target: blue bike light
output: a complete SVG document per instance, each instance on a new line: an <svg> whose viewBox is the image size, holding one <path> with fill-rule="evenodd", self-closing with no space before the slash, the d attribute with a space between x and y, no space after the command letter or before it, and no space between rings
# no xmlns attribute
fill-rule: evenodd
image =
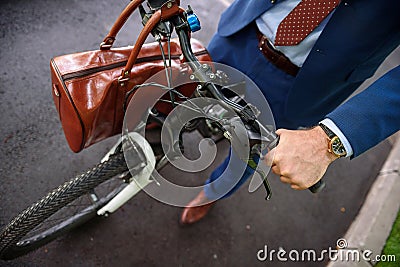
<svg viewBox="0 0 400 267"><path fill-rule="evenodd" d="M187 16L187 20L189 24L190 30L193 32L195 32L201 29L200 22L198 18L195 14L192 13Z"/></svg>

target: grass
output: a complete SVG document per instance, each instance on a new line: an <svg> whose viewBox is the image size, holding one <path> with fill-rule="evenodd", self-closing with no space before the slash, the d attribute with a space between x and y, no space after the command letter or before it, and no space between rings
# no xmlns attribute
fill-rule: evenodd
<svg viewBox="0 0 400 267"><path fill-rule="evenodd" d="M400 265L400 210L397 215L397 217L394 223L390 234L386 242L386 244L382 252L382 257L390 255L395 255L397 261L393 262L382 262L384 261L379 262L374 266L377 267L399 267Z"/></svg>

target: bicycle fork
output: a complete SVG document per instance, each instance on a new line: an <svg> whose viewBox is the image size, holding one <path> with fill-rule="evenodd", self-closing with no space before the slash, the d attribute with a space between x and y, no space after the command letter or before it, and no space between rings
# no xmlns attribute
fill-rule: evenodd
<svg viewBox="0 0 400 267"><path fill-rule="evenodd" d="M151 146L143 136L135 132L130 132L123 137L106 155L103 159L102 162L108 158L111 154L115 153L122 143L124 150L126 161L130 172L134 174L128 185L109 202L104 207L97 211L97 215L106 215L114 212L149 184L154 181L151 176L156 164L156 160Z"/></svg>

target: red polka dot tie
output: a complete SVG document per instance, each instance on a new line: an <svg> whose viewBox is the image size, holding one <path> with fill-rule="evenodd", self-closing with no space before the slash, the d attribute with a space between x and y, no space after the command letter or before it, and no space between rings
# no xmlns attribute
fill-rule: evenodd
<svg viewBox="0 0 400 267"><path fill-rule="evenodd" d="M275 40L275 45L280 46L291 46L299 44L303 40L321 23L324 19L338 4L341 0L302 0L284 19L279 25L278 28Z"/></svg>

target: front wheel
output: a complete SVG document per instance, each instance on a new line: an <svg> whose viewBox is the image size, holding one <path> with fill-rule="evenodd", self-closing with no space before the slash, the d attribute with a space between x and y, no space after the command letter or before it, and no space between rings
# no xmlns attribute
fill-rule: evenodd
<svg viewBox="0 0 400 267"><path fill-rule="evenodd" d="M114 197L117 193L121 191L126 184L120 176L128 172L123 153L119 152L111 156L107 161L100 163L92 169L73 178L48 194L39 201L25 210L12 220L0 233L0 259L9 260L26 254L46 244L75 227L84 223L95 216L97 211Z"/></svg>

